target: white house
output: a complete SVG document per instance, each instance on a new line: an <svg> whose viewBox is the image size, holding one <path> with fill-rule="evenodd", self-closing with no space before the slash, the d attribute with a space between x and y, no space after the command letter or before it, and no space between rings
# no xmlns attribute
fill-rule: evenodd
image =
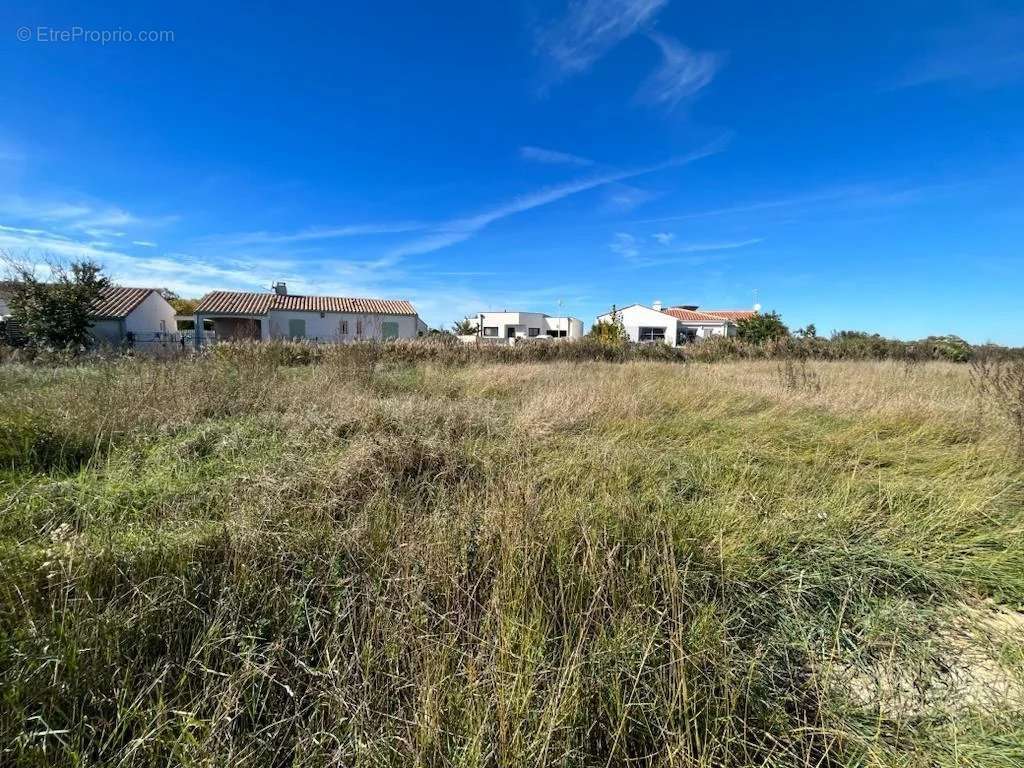
<svg viewBox="0 0 1024 768"><path fill-rule="evenodd" d="M90 310L91 325L90 333L100 343L114 345L128 343L144 349L153 342L168 343L176 331L175 311L158 289L115 286L106 288Z"/></svg>
<svg viewBox="0 0 1024 768"><path fill-rule="evenodd" d="M476 326L478 336L485 340L507 340L550 338L560 338L577 339L583 336L583 325L580 320L569 316L550 316L545 313L509 311L480 312L473 320Z"/></svg>
<svg viewBox="0 0 1024 768"><path fill-rule="evenodd" d="M425 335L427 327L409 301L384 299L294 295L288 293L284 283L277 283L273 292L246 292L214 291L203 297L195 309L196 344L201 344L207 334L204 329L212 325L215 338L221 340L307 339L331 342L409 338Z"/></svg>
<svg viewBox="0 0 1024 768"><path fill-rule="evenodd" d="M714 336L735 336L737 332L736 323L740 320L754 315L757 310L698 310L697 305L683 305L664 308L657 300L649 307L639 304L630 305L616 310L614 317L622 324L630 341L641 343L665 343L673 346ZM597 322L611 322L614 316L610 312L597 317Z"/></svg>

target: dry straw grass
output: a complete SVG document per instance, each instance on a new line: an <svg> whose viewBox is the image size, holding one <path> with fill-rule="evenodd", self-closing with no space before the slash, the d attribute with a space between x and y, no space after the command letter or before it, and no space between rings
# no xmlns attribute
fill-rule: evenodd
<svg viewBox="0 0 1024 768"><path fill-rule="evenodd" d="M1011 428L998 412L980 406L965 367L942 363L814 362L798 377L769 360L682 365L662 362L528 362L472 365L329 356L295 367L254 349L241 355L155 363L134 361L56 368L0 367L0 555L0 763L18 766L308 765L1015 766L1024 761L1024 638L1024 477L1010 447Z"/></svg>

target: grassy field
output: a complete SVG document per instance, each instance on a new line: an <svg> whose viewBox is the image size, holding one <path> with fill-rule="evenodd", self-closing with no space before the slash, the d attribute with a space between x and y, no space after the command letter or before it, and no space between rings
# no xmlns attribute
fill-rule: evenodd
<svg viewBox="0 0 1024 768"><path fill-rule="evenodd" d="M966 367L948 363L834 362L435 364L321 362L289 368L254 353L161 363L127 362L56 368L3 365L0 376L0 764L15 766L421 765L426 766L1022 766L1024 759L1024 478L1007 425L973 393Z"/></svg>

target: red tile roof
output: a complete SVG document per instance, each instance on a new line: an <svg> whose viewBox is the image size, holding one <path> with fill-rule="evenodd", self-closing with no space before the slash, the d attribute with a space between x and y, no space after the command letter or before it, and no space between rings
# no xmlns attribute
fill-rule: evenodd
<svg viewBox="0 0 1024 768"><path fill-rule="evenodd" d="M721 323L726 321L733 322L749 317L756 313L751 310L691 310L680 308L670 308L661 311L682 321L692 323Z"/></svg>
<svg viewBox="0 0 1024 768"><path fill-rule="evenodd" d="M417 315L416 311L409 301L366 298L353 298L322 296L280 295L275 293L215 291L203 297L194 311L198 314L215 315L219 314L264 315L271 310L399 315Z"/></svg>
<svg viewBox="0 0 1024 768"><path fill-rule="evenodd" d="M139 288L116 286L111 286L105 290L91 308L90 317L97 319L124 319L141 304L156 289L150 288Z"/></svg>
<svg viewBox="0 0 1024 768"><path fill-rule="evenodd" d="M757 314L754 310L710 310L703 310L704 312L731 320L740 320L749 318Z"/></svg>

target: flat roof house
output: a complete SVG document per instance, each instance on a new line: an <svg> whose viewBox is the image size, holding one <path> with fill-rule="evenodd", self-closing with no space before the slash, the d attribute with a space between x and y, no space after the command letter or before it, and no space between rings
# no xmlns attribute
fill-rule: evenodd
<svg viewBox="0 0 1024 768"><path fill-rule="evenodd" d="M202 297L195 311L196 344L210 340L210 334L203 329L212 324L214 340L232 340L307 339L332 342L410 338L425 335L427 328L410 302L402 300L321 296L288 295L285 283L277 283L273 292L248 292L214 291Z"/></svg>
<svg viewBox="0 0 1024 768"><path fill-rule="evenodd" d="M616 309L615 316L622 324L630 341L641 343L664 343L674 346L684 343L719 336L735 336L737 332L736 323L740 320L755 315L757 310L699 310L696 305L682 305L665 308L656 300L651 307L636 304ZM614 318L610 312L597 317L598 322L609 322Z"/></svg>
<svg viewBox="0 0 1024 768"><path fill-rule="evenodd" d="M519 339L544 338L580 338L583 334L583 325L581 321L569 316L550 316L544 313L511 311L504 310L479 313L475 319L479 337L485 340L501 340L506 343Z"/></svg>

